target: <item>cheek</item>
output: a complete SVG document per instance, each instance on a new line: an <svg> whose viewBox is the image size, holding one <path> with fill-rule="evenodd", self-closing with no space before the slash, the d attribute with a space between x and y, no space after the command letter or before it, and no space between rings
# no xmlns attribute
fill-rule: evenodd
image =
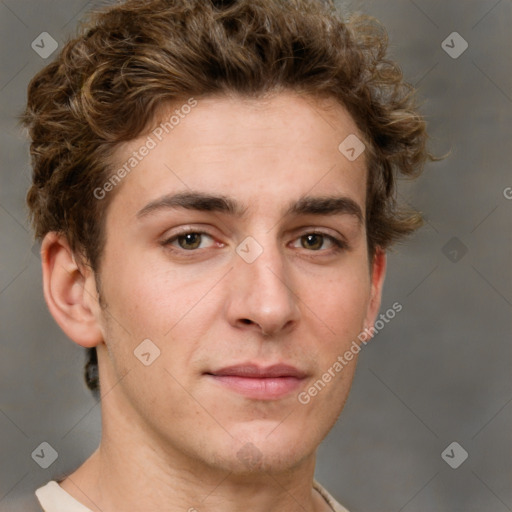
<svg viewBox="0 0 512 512"><path fill-rule="evenodd" d="M107 281L105 288L108 310L105 316L109 325L106 340L118 376L133 368L139 369L140 362L134 356L142 350L143 343L148 344L145 340L150 340L156 348L149 344L150 351L154 351L159 355L151 369L163 366L171 369L182 382L188 378L186 370L211 326L215 315L215 306L204 297L214 283L213 276L202 278L175 271L163 271L150 265L138 265L134 257L135 262L124 261L116 270ZM140 377L149 382L158 381L155 372L151 371ZM163 377L170 378L164 372Z"/></svg>
<svg viewBox="0 0 512 512"><path fill-rule="evenodd" d="M353 270L342 275L330 281L321 300L318 304L323 317L328 319L327 323L332 326L333 330L339 335L348 334L353 334L353 330L361 328L365 318L370 299L370 278L368 272Z"/></svg>
<svg viewBox="0 0 512 512"><path fill-rule="evenodd" d="M145 259L135 256L127 258L111 268L105 283L105 295L110 312L119 322L134 337L160 337L170 330L178 317L183 314L183 310L194 300L193 287L186 286L179 281L179 276L159 270L148 262L139 263Z"/></svg>

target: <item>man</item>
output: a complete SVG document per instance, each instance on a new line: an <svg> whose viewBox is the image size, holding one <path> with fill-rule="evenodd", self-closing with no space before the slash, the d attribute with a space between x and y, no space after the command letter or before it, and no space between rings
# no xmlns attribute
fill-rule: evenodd
<svg viewBox="0 0 512 512"><path fill-rule="evenodd" d="M97 13L77 38L69 42L56 60L32 79L24 122L31 132L34 175L28 198L36 234L41 239L44 294L51 314L70 339L88 349L87 384L102 397L102 440L97 450L73 473L58 478L36 491L43 510L54 511L312 511L345 510L314 479L315 451L336 420L346 400L361 347L369 341L379 309L388 245L420 225L419 215L400 211L394 199L396 177L418 174L427 156L425 127L397 66L385 58L386 36L372 20L360 16L343 23L334 10L315 0L148 0L131 0Z"/></svg>

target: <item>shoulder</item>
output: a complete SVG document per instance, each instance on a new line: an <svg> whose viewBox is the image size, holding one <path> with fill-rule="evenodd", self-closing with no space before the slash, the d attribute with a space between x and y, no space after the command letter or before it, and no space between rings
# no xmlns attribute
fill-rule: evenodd
<svg viewBox="0 0 512 512"><path fill-rule="evenodd" d="M69 494L55 481L50 481L45 486L41 487L35 491L36 496L44 512L92 512L87 508L76 500Z"/></svg>
<svg viewBox="0 0 512 512"><path fill-rule="evenodd" d="M334 499L326 489L321 486L315 479L313 482L313 488L317 490L322 496L332 509L335 512L350 512Z"/></svg>

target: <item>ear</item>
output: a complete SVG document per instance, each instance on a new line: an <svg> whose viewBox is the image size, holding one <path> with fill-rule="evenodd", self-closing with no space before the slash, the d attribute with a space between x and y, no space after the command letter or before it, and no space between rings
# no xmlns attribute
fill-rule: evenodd
<svg viewBox="0 0 512 512"><path fill-rule="evenodd" d="M101 309L93 271L89 267L78 265L67 241L64 236L54 232L50 232L44 237L41 248L44 296L50 312L65 334L76 343L84 347L93 347L99 345L103 340L103 334L101 326Z"/></svg>
<svg viewBox="0 0 512 512"><path fill-rule="evenodd" d="M371 286L370 299L364 324L365 332L373 326L380 308L381 303L382 291L385 278L387 260L386 253L381 249L377 248L372 262L371 275Z"/></svg>

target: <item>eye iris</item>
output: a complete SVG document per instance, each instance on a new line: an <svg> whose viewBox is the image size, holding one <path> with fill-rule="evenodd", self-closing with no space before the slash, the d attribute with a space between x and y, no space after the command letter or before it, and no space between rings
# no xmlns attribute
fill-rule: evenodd
<svg viewBox="0 0 512 512"><path fill-rule="evenodd" d="M179 237L178 240L180 247L187 250L190 250L198 248L201 242L201 235L197 233L189 233Z"/></svg>
<svg viewBox="0 0 512 512"><path fill-rule="evenodd" d="M304 235L302 238L302 244L304 248L312 249L316 250L321 248L323 243L323 235L315 234L307 234L309 235Z"/></svg>

